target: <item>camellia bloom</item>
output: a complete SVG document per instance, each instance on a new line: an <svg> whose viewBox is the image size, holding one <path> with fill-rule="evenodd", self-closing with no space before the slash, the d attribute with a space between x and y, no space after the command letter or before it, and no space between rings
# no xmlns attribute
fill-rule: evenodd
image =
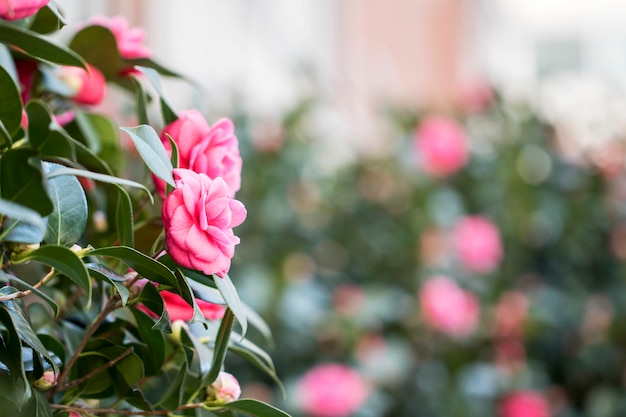
<svg viewBox="0 0 626 417"><path fill-rule="evenodd" d="M60 78L67 84L74 93L71 98L77 103L87 105L97 105L103 100L106 90L106 80L102 73L96 68L87 63L88 72L82 68L70 66L63 67L60 74Z"/></svg>
<svg viewBox="0 0 626 417"><path fill-rule="evenodd" d="M454 120L441 116L428 116L422 120L415 134L415 140L414 145L418 160L423 171L432 176L437 177L444 177L453 174L464 166L468 159L468 147L466 135L461 128Z"/></svg>
<svg viewBox="0 0 626 417"><path fill-rule="evenodd" d="M299 381L296 388L296 398L300 407L309 415L316 417L346 417L351 415L363 405L369 393L369 387L358 372L347 366L340 364L323 364L310 369Z"/></svg>
<svg viewBox="0 0 626 417"><path fill-rule="evenodd" d="M244 205L231 197L226 182L221 178L212 179L202 173L196 173L187 169L178 168L173 171L176 187L164 200L162 211L168 253L176 262L185 267L201 271L207 274L216 274L222 276L229 270L235 247L239 242L239 238L235 236L232 229L243 222L247 214Z"/></svg>
<svg viewBox="0 0 626 417"><path fill-rule="evenodd" d="M7 20L18 20L35 14L43 7L48 4L49 0L4 0L0 2L0 18Z"/></svg>
<svg viewBox="0 0 626 417"><path fill-rule="evenodd" d="M108 28L113 34L116 40L119 53L121 57L125 59L148 58L151 56L151 51L143 44L145 33L143 29L139 28L131 28L126 18L122 16L109 17L97 16L89 20L89 24L102 26Z"/></svg>
<svg viewBox="0 0 626 417"><path fill-rule="evenodd" d="M550 411L549 406L544 396L539 392L528 390L513 392L504 399L499 408L499 417L550 417Z"/></svg>
<svg viewBox="0 0 626 417"><path fill-rule="evenodd" d="M463 267L473 272L480 273L489 273L497 266L501 259L503 254L502 245L499 232L497 226L489 220L480 216L468 216L463 218L456 224L453 234L453 241L455 253L457 258Z"/></svg>
<svg viewBox="0 0 626 417"><path fill-rule="evenodd" d="M225 372L220 372L217 378L206 390L207 395L205 403L211 406L222 405L235 401L241 396L241 389L238 381L232 374Z"/></svg>
<svg viewBox="0 0 626 417"><path fill-rule="evenodd" d="M179 154L179 167L190 169L198 173L203 173L213 179L221 176L227 184L232 196L240 189L241 179L242 160L239 153L238 140L234 132L234 124L228 119L224 118L217 121L213 126L209 125L199 111L195 110L180 111L178 119L165 127L160 136L162 142L168 153L172 152L167 134L176 142ZM162 194L165 186L162 180L155 178L155 184L160 194Z"/></svg>
<svg viewBox="0 0 626 417"><path fill-rule="evenodd" d="M479 305L475 296L471 293L464 290L460 287L451 279L445 276L433 276L423 284L419 295L421 312L427 324L432 327L442 332L453 336L462 337L468 335L476 328L479 317Z"/></svg>
<svg viewBox="0 0 626 417"><path fill-rule="evenodd" d="M193 309L180 295L167 291L161 291L160 294L163 299L165 304L165 308L169 315L171 321L181 320L187 322L191 320L193 316ZM217 320L223 317L225 310L224 306L212 303L196 298L195 300L203 314L204 317L208 320Z"/></svg>

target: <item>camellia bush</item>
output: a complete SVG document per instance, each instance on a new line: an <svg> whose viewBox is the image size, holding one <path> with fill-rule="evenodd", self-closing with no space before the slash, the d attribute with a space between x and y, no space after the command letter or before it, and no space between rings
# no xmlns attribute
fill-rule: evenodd
<svg viewBox="0 0 626 417"><path fill-rule="evenodd" d="M225 358L234 354L281 387L269 354L246 337L249 331L262 341L271 339L267 324L242 301L228 274L239 239L232 230L244 222L247 214L244 205L234 197L241 187L242 160L232 121L224 118L210 125L196 110L176 111L164 94L160 76L181 77L154 61L139 28L131 28L123 17L95 17L69 30L54 0L8 0L0 3L0 241L2 245L0 304L0 413L4 416L70 416L179 415L202 416L225 415L288 416L265 402L242 398L238 379L224 367Z"/></svg>

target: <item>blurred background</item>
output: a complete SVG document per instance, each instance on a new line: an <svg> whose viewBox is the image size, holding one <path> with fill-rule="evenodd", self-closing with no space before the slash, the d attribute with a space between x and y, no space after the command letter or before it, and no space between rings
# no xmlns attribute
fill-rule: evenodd
<svg viewBox="0 0 626 417"><path fill-rule="evenodd" d="M281 404L295 416L328 417L449 417L610 417L626 415L626 284L623 273L626 256L626 180L624 173L626 137L626 3L620 0L366 0L251 0L170 2L165 0L105 1L58 0L72 25L96 14L126 16L133 26L143 27L155 59L195 81L167 80L166 91L177 109L199 108L210 123L225 115L235 121L244 163L242 188L237 197L248 207L248 219L236 232L241 238L231 273L245 301L262 314L273 330L275 341L271 353L288 393L284 400L275 384L233 358L228 366L243 379L246 393Z"/></svg>

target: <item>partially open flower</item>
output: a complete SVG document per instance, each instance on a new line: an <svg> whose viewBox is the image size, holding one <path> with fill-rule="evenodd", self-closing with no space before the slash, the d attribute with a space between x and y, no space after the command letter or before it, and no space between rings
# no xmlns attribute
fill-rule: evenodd
<svg viewBox="0 0 626 417"><path fill-rule="evenodd" d="M56 384L56 376L53 370L48 370L43 373L42 377L35 381L33 384L34 387L40 390L47 390Z"/></svg>
<svg viewBox="0 0 626 417"><path fill-rule="evenodd" d="M218 406L232 402L238 399L241 394L241 389L238 381L232 374L225 372L220 372L217 378L212 385L206 388L206 392L207 396L204 403L211 406Z"/></svg>

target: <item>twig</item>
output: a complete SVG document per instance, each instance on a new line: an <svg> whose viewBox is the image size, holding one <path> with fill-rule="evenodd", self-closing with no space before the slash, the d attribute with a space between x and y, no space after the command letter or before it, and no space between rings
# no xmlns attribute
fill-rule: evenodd
<svg viewBox="0 0 626 417"><path fill-rule="evenodd" d="M66 384L62 384L57 390L62 391L68 390L88 380L94 376L112 367L133 352L135 348L130 347L117 357L109 361L80 378L72 381Z"/></svg>
<svg viewBox="0 0 626 417"><path fill-rule="evenodd" d="M87 408L63 405L55 404L51 404L50 407L54 409L69 411L73 411L81 414L115 414L129 416L135 416L168 415L174 412L192 409L202 408L205 405L202 403L194 403L190 404L185 404L180 406L174 410L163 410L145 411L123 410L108 408Z"/></svg>
<svg viewBox="0 0 626 417"><path fill-rule="evenodd" d="M28 288L27 290L19 291L6 295L0 296L0 301L8 301L13 300L18 298L22 298L31 294L32 290ZM33 289L37 289L43 285L47 282L53 277L54 273L54 268L51 269L40 281L33 285Z"/></svg>

